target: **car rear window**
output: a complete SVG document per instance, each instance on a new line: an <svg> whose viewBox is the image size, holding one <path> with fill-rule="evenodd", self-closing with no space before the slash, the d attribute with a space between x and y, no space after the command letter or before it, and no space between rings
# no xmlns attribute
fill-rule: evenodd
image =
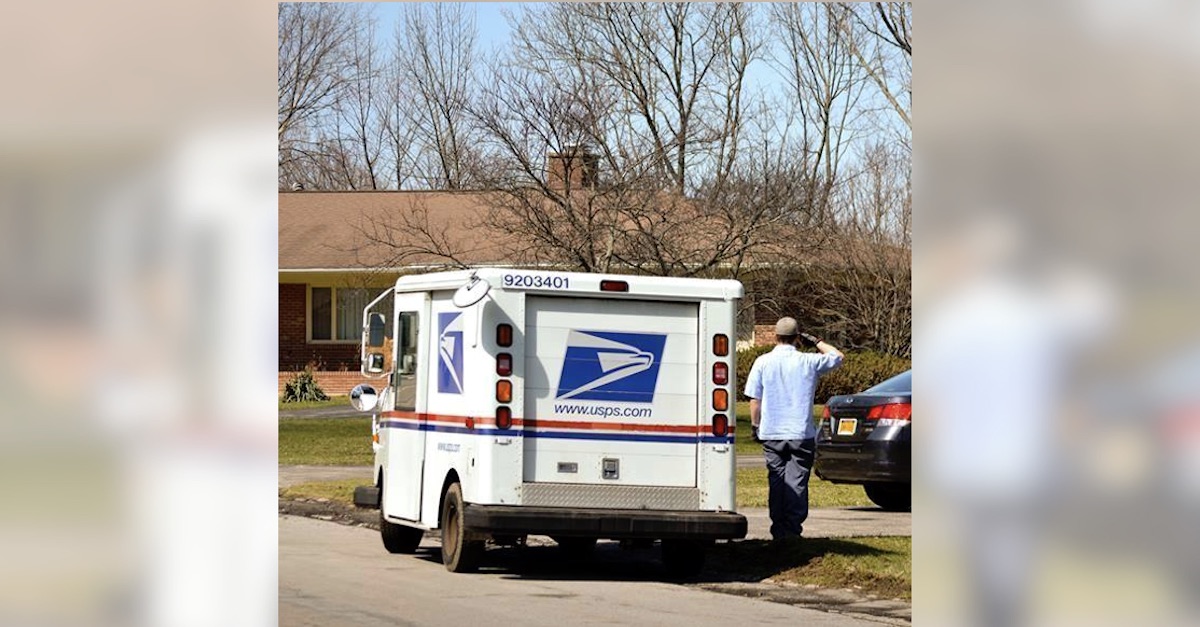
<svg viewBox="0 0 1200 627"><path fill-rule="evenodd" d="M911 394L912 387L911 380L911 369L884 381L864 391L864 393L881 394Z"/></svg>

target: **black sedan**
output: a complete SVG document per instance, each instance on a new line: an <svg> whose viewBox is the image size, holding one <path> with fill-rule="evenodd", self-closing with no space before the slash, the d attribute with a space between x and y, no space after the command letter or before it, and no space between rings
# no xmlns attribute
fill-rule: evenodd
<svg viewBox="0 0 1200 627"><path fill-rule="evenodd" d="M834 483L862 484L870 500L887 511L911 511L911 373L910 369L858 394L831 397L826 404L817 437L817 452L814 470L818 477Z"/></svg>

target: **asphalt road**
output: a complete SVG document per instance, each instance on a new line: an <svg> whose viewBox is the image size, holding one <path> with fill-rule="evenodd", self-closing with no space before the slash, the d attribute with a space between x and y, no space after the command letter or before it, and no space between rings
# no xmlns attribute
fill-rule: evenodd
<svg viewBox="0 0 1200 627"><path fill-rule="evenodd" d="M737 624L839 627L908 623L886 617L836 613L704 590L700 584L682 585L661 582L663 574L654 551L628 552L612 546L598 552L595 562L585 566L565 563L553 546L489 550L482 573L458 576L443 569L436 541L427 538L416 555L391 555L382 550L377 531L299 517L279 517L279 624L288 626L459 625L481 624L500 625L689 625Z"/></svg>

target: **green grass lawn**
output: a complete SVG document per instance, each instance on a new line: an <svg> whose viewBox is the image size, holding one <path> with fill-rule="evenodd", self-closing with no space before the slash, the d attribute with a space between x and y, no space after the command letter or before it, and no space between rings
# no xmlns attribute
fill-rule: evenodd
<svg viewBox="0 0 1200 627"><path fill-rule="evenodd" d="M313 465L372 465L374 459L371 443L370 417L355 416L343 418L280 419L279 424L279 463L290 465L300 464Z"/></svg>
<svg viewBox="0 0 1200 627"><path fill-rule="evenodd" d="M833 484L822 480L814 475L809 480L810 507L838 507L871 506L861 486ZM760 468L737 468L737 507L767 507L768 484L765 466Z"/></svg>
<svg viewBox="0 0 1200 627"><path fill-rule="evenodd" d="M748 580L760 581L769 578L773 581L830 588L856 589L879 597L912 600L911 537L862 537L858 538L806 538L778 543L761 540L750 540L732 543L720 543L713 547L708 560L709 567Z"/></svg>
<svg viewBox="0 0 1200 627"><path fill-rule="evenodd" d="M345 407L348 413L353 413L356 411L350 406L349 397L344 394L339 396L333 396L324 401L307 401L291 402L285 403L281 398L278 402L278 410L290 410L320 408L331 407Z"/></svg>
<svg viewBox="0 0 1200 627"><path fill-rule="evenodd" d="M279 489L279 496L288 499L307 498L313 499L320 498L325 498L348 505L353 506L353 493L356 486L370 484L370 479L353 479L332 481L310 482Z"/></svg>

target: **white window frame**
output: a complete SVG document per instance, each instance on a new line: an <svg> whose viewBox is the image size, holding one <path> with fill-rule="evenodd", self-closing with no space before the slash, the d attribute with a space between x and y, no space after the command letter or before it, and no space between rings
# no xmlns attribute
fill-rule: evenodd
<svg viewBox="0 0 1200 627"><path fill-rule="evenodd" d="M362 337L356 337L352 339L337 339L338 319L337 292L342 289L365 290L369 296L374 288L368 287L361 288L355 287L340 287L325 285L306 284L306 293L305 315L306 323L306 340L307 344L326 345L356 345L360 343ZM330 339L313 340L312 292L314 288L331 290ZM360 319L363 312L358 312L355 317Z"/></svg>

